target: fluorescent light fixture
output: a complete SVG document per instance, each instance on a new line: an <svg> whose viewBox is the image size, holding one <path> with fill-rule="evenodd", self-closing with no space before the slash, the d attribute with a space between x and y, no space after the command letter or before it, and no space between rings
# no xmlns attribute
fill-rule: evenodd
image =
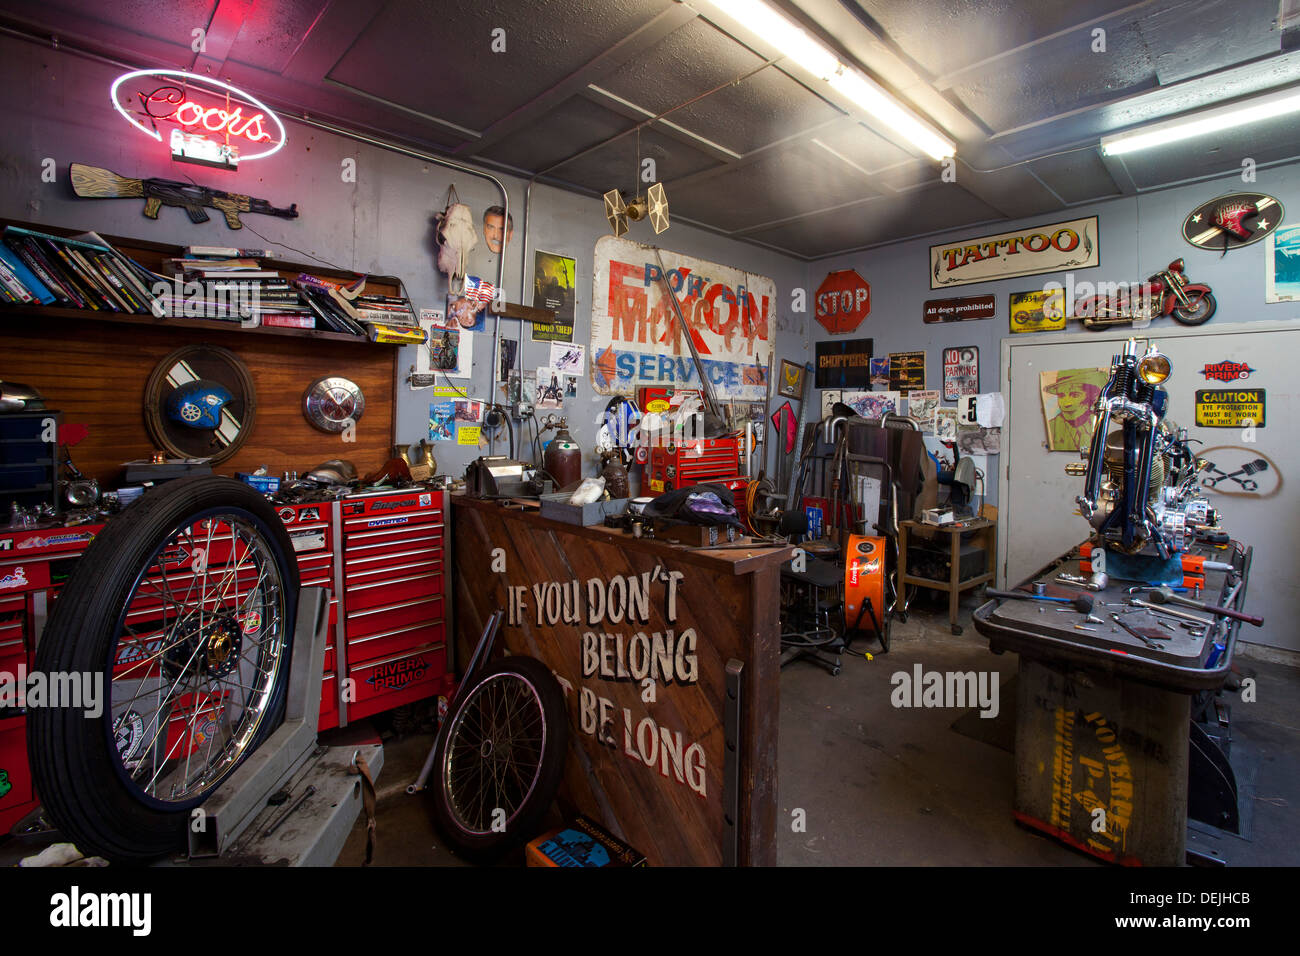
<svg viewBox="0 0 1300 956"><path fill-rule="evenodd" d="M761 0L709 0L715 7L777 49L785 56L857 104L886 127L937 161L955 155L955 143L901 103L883 87L851 66L840 61L833 52L792 21Z"/></svg>
<svg viewBox="0 0 1300 956"><path fill-rule="evenodd" d="M1293 88L1229 105L1202 111L1186 116L1156 123L1132 131L1103 137L1100 144L1103 155L1113 156L1168 144L1282 116L1300 110L1300 89Z"/></svg>

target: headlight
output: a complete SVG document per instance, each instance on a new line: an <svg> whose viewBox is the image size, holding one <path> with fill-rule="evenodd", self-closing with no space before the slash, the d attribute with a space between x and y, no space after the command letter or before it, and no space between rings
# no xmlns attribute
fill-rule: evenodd
<svg viewBox="0 0 1300 956"><path fill-rule="evenodd" d="M1154 346L1143 356L1138 365L1138 374L1145 383L1152 385L1158 385L1163 383L1170 377L1172 368L1170 361L1167 357L1155 350Z"/></svg>

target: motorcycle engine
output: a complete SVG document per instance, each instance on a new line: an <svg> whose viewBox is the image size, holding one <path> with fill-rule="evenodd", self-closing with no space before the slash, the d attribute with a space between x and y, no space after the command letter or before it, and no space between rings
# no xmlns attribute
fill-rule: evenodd
<svg viewBox="0 0 1300 956"><path fill-rule="evenodd" d="M1107 547L1131 555L1153 550L1162 557L1188 549L1200 529L1216 527L1217 516L1194 482L1207 464L1190 453L1186 432L1163 418L1168 396L1159 386L1169 377L1170 362L1152 346L1139 361L1135 340L1129 340L1122 354L1113 358L1111 379L1096 402L1099 422L1087 455L1088 466L1067 466L1067 473L1085 475L1085 493L1077 498L1082 513ZM1143 480L1144 488L1126 488L1126 480ZM1126 446L1126 425L1131 433L1131 447Z"/></svg>

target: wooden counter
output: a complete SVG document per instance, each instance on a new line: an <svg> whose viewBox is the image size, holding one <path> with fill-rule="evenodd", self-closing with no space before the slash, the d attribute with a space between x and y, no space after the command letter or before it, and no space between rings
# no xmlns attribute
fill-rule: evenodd
<svg viewBox="0 0 1300 956"><path fill-rule="evenodd" d="M776 860L776 750L779 709L779 573L791 547L704 551L638 538L609 528L569 526L492 500L452 496L457 662L465 662L494 610L507 610L501 640L511 653L532 655L548 665L565 687L572 736L559 800L564 811L585 813L645 854L650 865L774 865Z"/></svg>

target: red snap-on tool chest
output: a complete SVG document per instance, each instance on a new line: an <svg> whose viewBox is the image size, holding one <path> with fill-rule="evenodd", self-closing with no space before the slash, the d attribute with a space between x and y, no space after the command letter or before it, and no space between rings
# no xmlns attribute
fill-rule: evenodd
<svg viewBox="0 0 1300 956"><path fill-rule="evenodd" d="M446 492L418 489L353 495L334 501L278 505L276 510L292 542L303 586L326 587L330 592L329 624L322 678L319 729L323 731L406 704L452 691L447 646L450 597L446 563L450 550ZM36 645L52 607L77 560L103 525L0 531L0 672L17 675L19 663L29 670ZM0 708L0 833L5 833L39 805L28 768L25 712L14 708Z"/></svg>

